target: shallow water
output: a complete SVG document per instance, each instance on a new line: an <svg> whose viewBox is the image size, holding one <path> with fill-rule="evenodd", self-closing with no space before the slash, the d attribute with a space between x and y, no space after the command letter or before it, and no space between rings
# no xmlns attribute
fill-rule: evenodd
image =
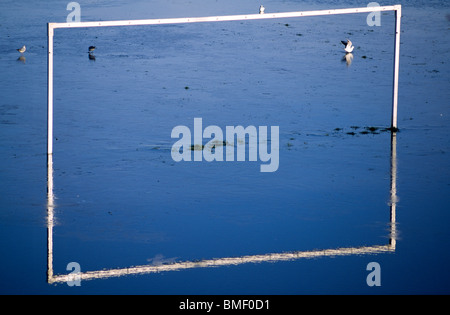
<svg viewBox="0 0 450 315"><path fill-rule="evenodd" d="M0 249L1 253L0 292L53 294L106 293L184 294L449 293L449 232L447 228L449 193L449 46L448 39L450 6L443 2L405 1L402 24L399 113L399 131L394 139L383 128L389 127L391 105L394 14L382 14L382 27L368 27L365 15L332 16L296 19L117 28L55 30L55 131L53 165L47 170L46 140L47 108L46 22L65 22L67 2L53 0L45 3L4 1L0 4L0 148ZM203 126L280 126L278 172L260 173L261 162L174 162L170 153L175 140L170 137L173 127L184 124L193 130L194 118L203 118ZM259 1L205 1L163 1L124 3L120 1L91 1L82 5L82 21L176 17L252 13L258 10ZM366 6L363 1L289 1L266 1L266 12ZM66 285L67 263L78 262L82 271L100 279L82 280L80 287ZM381 287L368 287L366 264L375 261L381 265ZM350 37L356 46L352 65L346 65L340 41ZM95 61L86 53L89 45L96 45ZM24 61L14 49L27 45ZM417 43L428 43L426 51Z"/></svg>

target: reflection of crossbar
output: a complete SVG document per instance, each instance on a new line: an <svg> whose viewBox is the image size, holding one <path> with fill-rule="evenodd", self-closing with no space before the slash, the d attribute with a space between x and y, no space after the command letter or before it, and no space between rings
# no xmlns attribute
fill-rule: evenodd
<svg viewBox="0 0 450 315"><path fill-rule="evenodd" d="M196 268L218 267L250 263L274 262L295 260L305 258L332 257L337 256L353 255L376 254L396 251L390 244L384 246L377 246L353 248L345 248L310 251L283 253L279 253L259 255L225 258L197 261L189 261L170 264L137 266L128 268L104 270L99 271L83 272L76 274L62 275L49 277L48 282L51 283L73 281L75 276L80 280L88 280L113 277L117 277L127 275L133 275L155 273L173 271Z"/></svg>
<svg viewBox="0 0 450 315"><path fill-rule="evenodd" d="M387 11L395 11L395 26L394 71L391 128L394 132L397 128L398 85L399 75L399 60L400 38L401 12L401 5L395 5L391 6L365 7L360 8L340 9L310 11L288 12L283 13L261 14L236 15L203 17L181 18L153 19L139 20L106 21L66 23L48 23L48 131L47 154L53 154L53 43L54 29L61 28L101 27L122 26L152 25L173 24L198 23L203 22L221 22L230 21L255 20L285 18L292 18L312 16L317 16L347 14L376 12Z"/></svg>
<svg viewBox="0 0 450 315"><path fill-rule="evenodd" d="M81 280L88 280L121 276L128 275L134 275L183 270L187 269L215 267L245 264L246 263L253 263L287 261L312 258L354 255L377 254L395 252L396 246L396 205L397 201L396 190L396 175L397 171L396 154L396 135L394 132L391 137L391 179L390 226L389 245L383 245L319 250L307 251L300 251L281 253L275 253L259 255L252 255L237 257L232 257L195 261L190 261L167 264L138 266L126 268L83 272L75 274L61 275L53 276L53 237L54 215L53 174L53 168L52 155L48 155L48 201L47 205L48 213L47 219L48 231L48 283L66 282L74 280L74 276Z"/></svg>

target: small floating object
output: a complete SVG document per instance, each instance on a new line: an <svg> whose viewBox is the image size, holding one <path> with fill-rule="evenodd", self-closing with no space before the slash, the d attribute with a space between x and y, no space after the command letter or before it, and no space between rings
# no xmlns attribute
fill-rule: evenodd
<svg viewBox="0 0 450 315"><path fill-rule="evenodd" d="M380 128L376 127L365 127L365 129L371 132L374 132L378 130Z"/></svg>
<svg viewBox="0 0 450 315"><path fill-rule="evenodd" d="M195 145L191 145L190 147L191 151L201 151L203 150L205 146L204 145L196 144Z"/></svg>
<svg viewBox="0 0 450 315"><path fill-rule="evenodd" d="M399 131L400 130L396 127L390 126L392 127L382 129L382 131L389 131L393 133L395 133Z"/></svg>

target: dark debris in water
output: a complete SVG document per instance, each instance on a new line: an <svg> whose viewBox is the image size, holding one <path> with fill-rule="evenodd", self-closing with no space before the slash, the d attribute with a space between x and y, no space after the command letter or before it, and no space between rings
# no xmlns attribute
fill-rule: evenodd
<svg viewBox="0 0 450 315"><path fill-rule="evenodd" d="M369 135L377 135L382 133L391 132L398 132L399 130L398 128L388 127L366 126L359 126L354 125L347 127L338 127L334 128L331 132L322 131L317 133L306 133L306 136L311 137L315 136L322 137L338 137L348 135L348 136ZM293 147L293 143L290 141L294 141L296 139L293 137L291 137L286 145L288 149L289 148ZM300 135L302 133L296 132L292 134Z"/></svg>
<svg viewBox="0 0 450 315"><path fill-rule="evenodd" d="M190 145L189 149L192 151L201 151L205 149L205 148L209 148L211 151L215 150L216 147L223 146L233 146L233 144L231 144L226 141L216 141L211 144L207 144L206 146L203 144L194 144Z"/></svg>
<svg viewBox="0 0 450 315"><path fill-rule="evenodd" d="M205 147L204 145L196 144L195 145L191 145L190 148L191 151L202 151Z"/></svg>
<svg viewBox="0 0 450 315"><path fill-rule="evenodd" d="M371 132L374 132L378 130L379 129L381 128L375 127L365 127L365 129Z"/></svg>
<svg viewBox="0 0 450 315"><path fill-rule="evenodd" d="M389 128L383 127L368 126L362 127L353 125L355 126L353 126L348 127L352 130L346 132L345 128L338 127L334 129L334 134L338 133L343 132L348 135L352 135L353 136L358 134L365 135L371 134L373 135L382 133L387 132L399 132L398 128L390 127Z"/></svg>

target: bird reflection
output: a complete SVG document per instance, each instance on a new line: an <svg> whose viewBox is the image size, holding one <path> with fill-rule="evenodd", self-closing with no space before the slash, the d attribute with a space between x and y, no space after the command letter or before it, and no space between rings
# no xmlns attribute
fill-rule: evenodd
<svg viewBox="0 0 450 315"><path fill-rule="evenodd" d="M25 56L22 55L16 60L19 61L25 64L26 60Z"/></svg>
<svg viewBox="0 0 450 315"><path fill-rule="evenodd" d="M351 53L347 53L347 55L346 53L342 59L343 62L346 62L348 68L352 63L353 59L353 54Z"/></svg>
<svg viewBox="0 0 450 315"><path fill-rule="evenodd" d="M88 50L88 54L89 60L91 60L95 61L96 59L95 55L94 54L94 50L97 48L94 46L89 46Z"/></svg>

